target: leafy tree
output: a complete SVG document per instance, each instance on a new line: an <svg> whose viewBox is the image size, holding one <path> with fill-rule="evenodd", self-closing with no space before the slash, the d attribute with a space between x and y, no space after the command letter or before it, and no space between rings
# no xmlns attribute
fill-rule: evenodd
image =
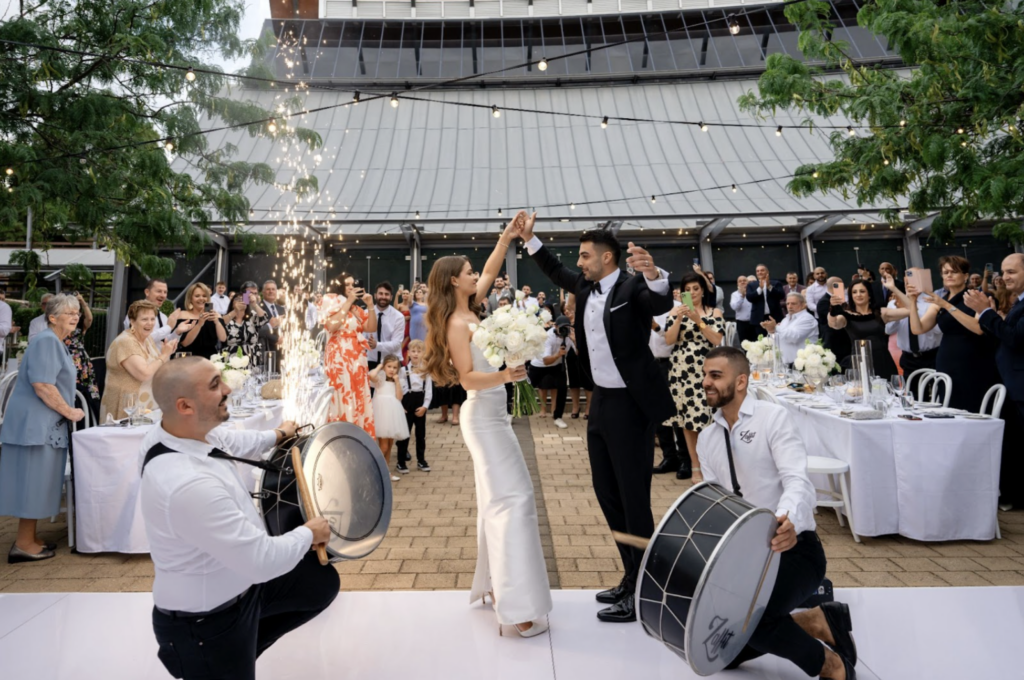
<svg viewBox="0 0 1024 680"><path fill-rule="evenodd" d="M249 206L241 190L250 182L271 183L275 179L269 165L232 159L237 147L211 148L199 122L209 116L229 124L254 122L246 127L250 136L292 137L314 149L322 143L317 133L276 121L276 132L266 120L275 114L241 97L235 80L223 75L214 60L250 57L247 75L270 75L262 59L273 37L258 41L241 41L237 35L245 0L22 0L21 13L0 25L0 46L0 174L9 190L0 190L0 238L22 237L28 208L33 208L33 239L44 245L58 238L74 242L95 240L151 276L169 276L174 261L156 256L158 246L176 245L194 257L207 242L207 230L215 212L229 224L247 223ZM188 159L191 172L176 172L170 167L171 155L159 139L173 137L172 152ZM258 239L237 230L247 250L276 248L273 239ZM178 70L137 63L140 61L180 65ZM298 188L302 191L316 191L315 178ZM62 52L25 45L39 45L89 54ZM295 108L292 98L282 97L282 106ZM144 143L113 151L109 148ZM192 81L189 66L198 71Z"/></svg>
<svg viewBox="0 0 1024 680"><path fill-rule="evenodd" d="M1024 111L1024 6L1018 2L903 0L875 0L863 4L857 18L859 26L887 39L911 70L870 66L851 58L847 45L833 39L828 3L812 0L787 6L785 15L800 28L799 47L815 67L779 53L769 57L757 91L740 98L742 108L763 116L777 109L790 109L818 116L844 115L870 128L850 136L846 130L832 131L828 139L836 157L830 162L799 167L788 188L799 197L829 190L855 197L861 205L906 205L912 213L922 215L942 211L932 226L933 238L943 239L984 219L996 222L995 235L1021 243L1024 238L1019 219L1024 215L1024 146L1021 128ZM898 209L883 213L890 224L899 222ZM809 115L807 127L815 127Z"/></svg>

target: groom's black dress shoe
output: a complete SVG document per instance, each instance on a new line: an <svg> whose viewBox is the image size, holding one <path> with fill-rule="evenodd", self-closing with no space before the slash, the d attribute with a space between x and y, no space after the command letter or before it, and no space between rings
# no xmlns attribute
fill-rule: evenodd
<svg viewBox="0 0 1024 680"><path fill-rule="evenodd" d="M677 470L680 464L680 460L676 457L669 458L663 458L662 462L653 468L653 474L664 474L673 472Z"/></svg>
<svg viewBox="0 0 1024 680"><path fill-rule="evenodd" d="M827 602L819 606L829 627L832 636L835 642L834 648L837 653L849 662L854 667L857 662L857 648L852 636L852 622L848 605L840 602Z"/></svg>
<svg viewBox="0 0 1024 680"><path fill-rule="evenodd" d="M597 617L604 622L633 622L637 620L634 602L634 595L630 592L622 600L610 607L602 610L598 612Z"/></svg>
<svg viewBox="0 0 1024 680"><path fill-rule="evenodd" d="M599 603L610 604L615 604L622 600L626 595L631 593L633 589L627 585L624 578L616 587L607 590L601 591L596 594L596 599Z"/></svg>

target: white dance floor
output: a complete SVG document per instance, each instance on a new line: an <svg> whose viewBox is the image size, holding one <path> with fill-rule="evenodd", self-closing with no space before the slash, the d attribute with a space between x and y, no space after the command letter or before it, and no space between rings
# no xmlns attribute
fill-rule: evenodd
<svg viewBox="0 0 1024 680"><path fill-rule="evenodd" d="M627 678L686 680L696 677L683 662L662 645L644 635L639 624L602 624L594 618L598 607L591 591L555 591L550 633L535 638L499 637L491 607L467 606L468 592L344 592L322 616L281 640L258 661L257 677L266 680L341 680L345 679L404 680L620 680ZM1020 677L1021 642L1024 638L1024 587L860 589L837 591L837 597L851 605L860 657L857 676L868 680L903 680L909 678L952 680ZM159 662L150 623L151 594L43 593L0 595L0 665L6 678L136 680L169 678ZM715 677L726 679L798 680L806 677L793 665L774 659L761 659Z"/></svg>

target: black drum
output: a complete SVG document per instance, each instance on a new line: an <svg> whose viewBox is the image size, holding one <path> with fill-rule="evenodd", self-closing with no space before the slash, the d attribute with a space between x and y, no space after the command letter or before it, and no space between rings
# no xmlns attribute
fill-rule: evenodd
<svg viewBox="0 0 1024 680"><path fill-rule="evenodd" d="M305 523L307 519L299 499L295 476L291 469L291 449L296 446L301 450L304 474L316 513L329 521L333 535L326 548L332 562L362 558L372 552L384 538L391 518L392 496L390 476L378 445L364 430L350 423L336 422L319 427L312 434L282 443L271 455L270 462L282 468L281 472L262 471L258 493L259 508L270 535L279 536Z"/></svg>
<svg viewBox="0 0 1024 680"><path fill-rule="evenodd" d="M720 671L734 659L746 644L760 620L774 586L779 563L769 546L779 524L771 511L757 508L718 485L702 483L692 487L675 502L660 522L645 552L636 589L638 616L646 632L684 659L698 675L706 676Z"/></svg>

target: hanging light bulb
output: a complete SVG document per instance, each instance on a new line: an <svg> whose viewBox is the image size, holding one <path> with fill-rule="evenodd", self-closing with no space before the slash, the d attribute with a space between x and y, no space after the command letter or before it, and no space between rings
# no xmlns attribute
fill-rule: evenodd
<svg viewBox="0 0 1024 680"><path fill-rule="evenodd" d="M500 118L501 114L500 110L496 105L492 105L492 115L495 119Z"/></svg>
<svg viewBox="0 0 1024 680"><path fill-rule="evenodd" d="M497 212L498 216L502 216L503 213L501 208L498 208Z"/></svg>
<svg viewBox="0 0 1024 680"><path fill-rule="evenodd" d="M359 91L354 91L352 101L353 105L358 105L358 104L360 100L360 95Z"/></svg>
<svg viewBox="0 0 1024 680"><path fill-rule="evenodd" d="M967 147L967 141L962 141L961 144L962 147Z"/></svg>
<svg viewBox="0 0 1024 680"><path fill-rule="evenodd" d="M608 127L609 121L608 117L604 116L600 124L602 129L606 129Z"/></svg>
<svg viewBox="0 0 1024 680"><path fill-rule="evenodd" d="M702 132L707 132L708 128L708 127L702 120L699 124L699 126Z"/></svg>
<svg viewBox="0 0 1024 680"><path fill-rule="evenodd" d="M813 179L814 178L818 178L819 177L819 173L816 169L812 174Z"/></svg>
<svg viewBox="0 0 1024 680"><path fill-rule="evenodd" d="M14 172L13 168L8 167L6 170L6 174L9 176L13 175L15 173Z"/></svg>
<svg viewBox="0 0 1024 680"><path fill-rule="evenodd" d="M420 219L420 212L417 210L415 214L415 218L418 219Z"/></svg>
<svg viewBox="0 0 1024 680"><path fill-rule="evenodd" d="M962 127L958 127L957 130L957 134L964 134L964 128Z"/></svg>
<svg viewBox="0 0 1024 680"><path fill-rule="evenodd" d="M396 93L392 93L390 100L391 105L393 108L397 108L399 103L399 101Z"/></svg>
<svg viewBox="0 0 1024 680"><path fill-rule="evenodd" d="M656 197L657 196L653 195L651 197L651 202L652 204L656 203Z"/></svg>
<svg viewBox="0 0 1024 680"><path fill-rule="evenodd" d="M906 125L906 121L905 119L901 119L899 122L899 126L903 129Z"/></svg>
<svg viewBox="0 0 1024 680"><path fill-rule="evenodd" d="M168 139L165 143L164 147L167 152L173 152L174 149L174 145L173 140Z"/></svg>
<svg viewBox="0 0 1024 680"><path fill-rule="evenodd" d="M890 162L887 158L883 160L883 165L887 166L891 163Z"/></svg>
<svg viewBox="0 0 1024 680"><path fill-rule="evenodd" d="M548 63L546 59L547 58L543 58L538 62L537 66L538 70L542 71L546 71L548 67Z"/></svg>
<svg viewBox="0 0 1024 680"><path fill-rule="evenodd" d="M736 184L732 184L731 189L732 192L735 193L737 192L737 188Z"/></svg>
<svg viewBox="0 0 1024 680"><path fill-rule="evenodd" d="M278 129L276 123L275 119L271 118L268 125L268 130L271 134L276 133L277 129Z"/></svg>
<svg viewBox="0 0 1024 680"><path fill-rule="evenodd" d="M186 72L185 77L188 82L194 82L196 79L196 75L191 65Z"/></svg>
<svg viewBox="0 0 1024 680"><path fill-rule="evenodd" d="M570 209L573 210L575 209L575 205L574 203L570 203Z"/></svg>
<svg viewBox="0 0 1024 680"><path fill-rule="evenodd" d="M729 32L733 35L738 35L740 31L740 24L736 19L734 14L730 14L727 18L727 23Z"/></svg>
<svg viewBox="0 0 1024 680"><path fill-rule="evenodd" d="M776 130L776 136L781 137L782 135L783 129L781 125L779 125Z"/></svg>
<svg viewBox="0 0 1024 680"><path fill-rule="evenodd" d="M847 126L847 131L849 136L855 136L856 132L852 126Z"/></svg>

